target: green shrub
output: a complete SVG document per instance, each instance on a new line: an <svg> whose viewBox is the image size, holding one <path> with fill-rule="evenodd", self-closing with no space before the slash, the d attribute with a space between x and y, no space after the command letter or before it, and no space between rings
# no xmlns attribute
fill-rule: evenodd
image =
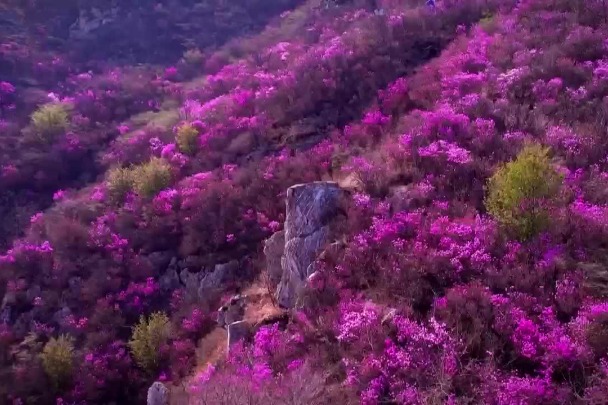
<svg viewBox="0 0 608 405"><path fill-rule="evenodd" d="M38 135L44 139L51 137L60 133L68 128L69 121L68 120L68 111L65 105L58 103L50 103L42 106L33 113L31 117L31 121L34 128Z"/></svg>
<svg viewBox="0 0 608 405"><path fill-rule="evenodd" d="M127 168L114 168L109 171L106 182L109 197L115 201L122 201L128 192L132 190L134 185L132 170Z"/></svg>
<svg viewBox="0 0 608 405"><path fill-rule="evenodd" d="M140 195L144 197L152 197L161 190L169 186L171 181L171 166L163 159L154 157L148 162L134 167L132 170L132 177L134 190Z"/></svg>
<svg viewBox="0 0 608 405"><path fill-rule="evenodd" d="M169 319L164 313L157 312L151 315L147 321L143 315L140 319L139 323L135 326L131 340L129 342L129 346L136 361L139 366L146 371L153 372L157 370L160 362L160 351L162 347L167 341L171 331Z"/></svg>
<svg viewBox="0 0 608 405"><path fill-rule="evenodd" d="M520 239L527 239L537 234L546 228L549 220L549 210L557 196L561 185L561 177L554 169L548 156L549 149L536 144L531 144L524 147L515 160L505 164L489 179L488 188L489 192L485 202L487 210L498 222Z"/></svg>
<svg viewBox="0 0 608 405"><path fill-rule="evenodd" d="M177 129L176 138L176 142L178 147L180 151L188 155L191 155L195 153L198 146L198 142L199 134L197 129L190 124L183 124Z"/></svg>
<svg viewBox="0 0 608 405"><path fill-rule="evenodd" d="M72 375L73 367L73 356L74 348L72 338L66 335L61 335L58 339L51 338L44 347L41 356L43 367L45 371L55 388L59 387L68 381Z"/></svg>

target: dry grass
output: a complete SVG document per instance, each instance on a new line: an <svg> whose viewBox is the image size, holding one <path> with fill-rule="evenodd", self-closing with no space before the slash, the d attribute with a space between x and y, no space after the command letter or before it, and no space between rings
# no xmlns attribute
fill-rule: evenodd
<svg viewBox="0 0 608 405"><path fill-rule="evenodd" d="M258 325L266 320L282 315L285 312L275 306L271 294L266 287L262 283L258 281L249 286L243 293L247 298L244 319L251 325ZM227 349L227 331L218 326L199 341L197 352L197 363L192 375L196 375L196 373L203 370L210 364L216 364L226 357ZM188 378L181 385L171 387L171 405L184 405L189 403L188 396L185 389L188 385Z"/></svg>
<svg viewBox="0 0 608 405"><path fill-rule="evenodd" d="M270 292L260 282L256 282L243 292L247 297L247 306L245 310L244 320L253 325L259 324L265 320L281 315L285 312L276 306Z"/></svg>

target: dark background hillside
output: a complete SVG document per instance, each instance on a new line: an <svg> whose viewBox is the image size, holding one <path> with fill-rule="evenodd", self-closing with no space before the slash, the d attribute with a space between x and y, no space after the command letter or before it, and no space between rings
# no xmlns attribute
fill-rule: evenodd
<svg viewBox="0 0 608 405"><path fill-rule="evenodd" d="M49 48L64 48L79 60L99 59L135 63L156 63L179 57L185 49L194 47L205 48L221 45L232 37L248 34L265 26L271 18L297 5L302 0L208 0L204 1L190 0L144 0L110 1L88 0L71 0L59 1L29 0L23 1L9 0L0 5L0 32L4 35L22 35L28 33L38 37L42 45Z"/></svg>
<svg viewBox="0 0 608 405"><path fill-rule="evenodd" d="M261 30L274 18L299 4L303 0L215 0L199 1L195 0L125 1L71 0L58 1L38 0L1 0L0 5L0 79L13 83L22 96L17 101L16 109L0 114L0 121L4 118L26 123L33 108L46 101L46 94L65 87L64 80L72 74L90 70L110 69L114 66L166 65L177 62L187 49L200 49L203 55L211 55L215 49L236 38L253 34ZM0 165L10 162L30 173L10 182L0 180L0 213L4 219L0 227L0 246L5 246L28 223L30 215L47 207L52 201L52 193L61 185L79 188L91 181L98 173L91 150L84 154L78 164L86 170L75 170L52 150L31 150L30 146L24 145L17 127L9 125L1 130ZM32 178L43 172L49 173L54 180L41 182ZM108 137L106 128L105 133L97 135L103 139Z"/></svg>

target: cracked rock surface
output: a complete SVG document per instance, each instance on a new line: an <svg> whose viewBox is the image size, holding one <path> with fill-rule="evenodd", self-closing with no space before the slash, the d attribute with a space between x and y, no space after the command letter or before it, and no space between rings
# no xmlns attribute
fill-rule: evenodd
<svg viewBox="0 0 608 405"><path fill-rule="evenodd" d="M277 300L280 306L287 308L294 308L299 294L304 287L313 263L332 236L332 223L340 216L342 200L345 192L334 182L314 182L304 184L294 185L288 189L286 203L286 218L284 232L285 243L281 259L282 276L277 289Z"/></svg>

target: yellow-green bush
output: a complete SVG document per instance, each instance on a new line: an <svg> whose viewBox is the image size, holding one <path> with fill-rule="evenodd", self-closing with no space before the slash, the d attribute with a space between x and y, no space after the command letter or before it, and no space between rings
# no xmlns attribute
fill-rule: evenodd
<svg viewBox="0 0 608 405"><path fill-rule="evenodd" d="M134 190L140 195L144 197L151 197L161 190L169 186L171 181L171 166L164 159L158 158L152 158L149 162L136 166L132 170L132 177Z"/></svg>
<svg viewBox="0 0 608 405"><path fill-rule="evenodd" d="M198 130L190 124L183 124L177 129L176 138L176 142L178 147L180 151L186 154L191 155L196 151L198 145L198 141L199 135Z"/></svg>
<svg viewBox="0 0 608 405"><path fill-rule="evenodd" d="M160 349L167 341L171 332L169 318L163 313L158 312L151 315L149 319L142 316L139 322L134 328L131 340L129 342L129 346L138 365L145 370L152 372L158 368L160 357Z"/></svg>
<svg viewBox="0 0 608 405"><path fill-rule="evenodd" d="M557 197L561 183L561 177L555 170L548 156L549 149L536 144L529 144L520 152L515 160L505 164L488 180L488 193L485 204L488 211L498 222L520 239L526 239L535 235L547 227L549 219L549 210Z"/></svg>
<svg viewBox="0 0 608 405"><path fill-rule="evenodd" d="M132 170L125 168L114 168L109 171L106 182L109 197L116 201L121 201L125 197L127 193L133 189L134 182Z"/></svg>
<svg viewBox="0 0 608 405"><path fill-rule="evenodd" d="M38 135L45 138L51 136L56 135L67 129L69 123L68 118L69 114L65 105L58 103L50 103L42 106L33 113L31 117L31 121L34 128Z"/></svg>
<svg viewBox="0 0 608 405"><path fill-rule="evenodd" d="M66 335L61 335L58 339L51 338L44 347L41 354L41 358L44 370L54 386L58 387L68 381L72 375L73 367L73 356L74 348L72 338Z"/></svg>

